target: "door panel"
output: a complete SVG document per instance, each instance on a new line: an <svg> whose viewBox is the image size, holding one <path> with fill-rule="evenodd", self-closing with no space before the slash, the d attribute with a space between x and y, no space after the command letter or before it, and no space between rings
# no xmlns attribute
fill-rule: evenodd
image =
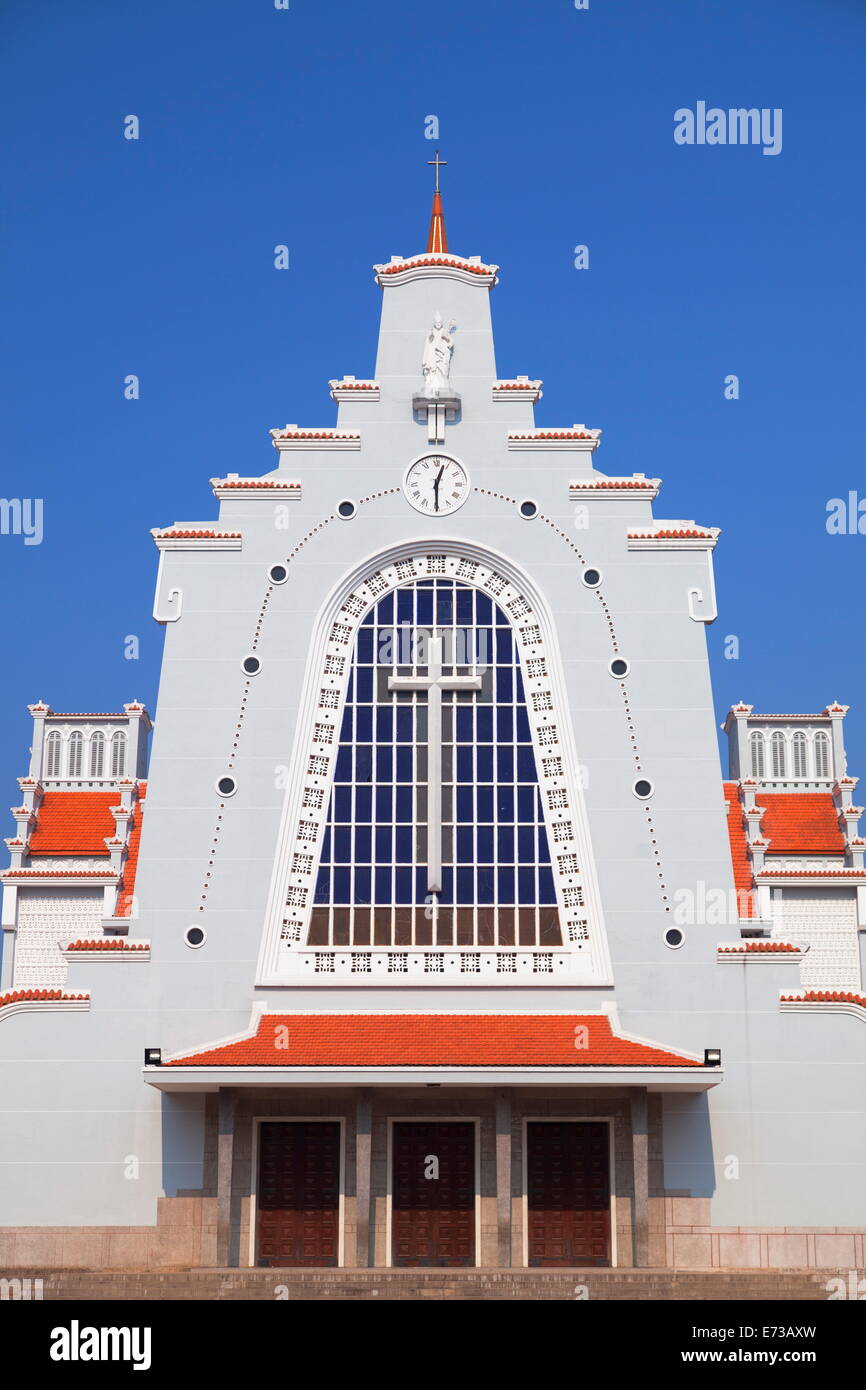
<svg viewBox="0 0 866 1390"><path fill-rule="evenodd" d="M611 1261L610 1236L610 1190L608 1125L597 1122L530 1122L527 1126L527 1188L529 1265L537 1267L607 1266Z"/></svg>
<svg viewBox="0 0 866 1390"><path fill-rule="evenodd" d="M425 1266L468 1267L475 1265L475 1125L471 1122L400 1122L393 1125L392 1261L395 1267Z"/></svg>
<svg viewBox="0 0 866 1390"><path fill-rule="evenodd" d="M338 1262L340 1167L340 1126L338 1122L299 1122L262 1122L259 1138L259 1178L257 1196L257 1264L268 1267L319 1267L336 1266Z"/></svg>

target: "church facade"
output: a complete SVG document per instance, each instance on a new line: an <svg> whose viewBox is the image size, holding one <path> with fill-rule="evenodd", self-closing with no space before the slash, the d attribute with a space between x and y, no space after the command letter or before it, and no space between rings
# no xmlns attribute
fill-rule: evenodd
<svg viewBox="0 0 866 1390"><path fill-rule="evenodd" d="M158 567L154 613L166 637L155 723L136 700L117 713L64 713L36 703L31 764L20 781L3 890L0 1051L7 1122L0 1137L0 1267L855 1267L866 1263L863 945L866 875L839 703L810 715L763 715L743 703L728 712L729 780L721 778L705 636L716 614L713 526L654 516L661 481L647 472L599 471L600 429L535 427L540 380L497 376L490 303L498 266L449 252L438 190L426 251L374 267L383 307L374 375L331 380L337 420L271 430L277 465L259 475L211 478L219 516L154 530Z"/></svg>

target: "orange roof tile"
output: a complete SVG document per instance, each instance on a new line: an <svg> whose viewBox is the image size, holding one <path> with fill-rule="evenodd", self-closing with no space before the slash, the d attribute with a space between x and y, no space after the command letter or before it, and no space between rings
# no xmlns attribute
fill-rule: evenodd
<svg viewBox="0 0 866 1390"><path fill-rule="evenodd" d="M749 919L755 916L752 888L752 874L747 833L736 782L724 782L723 787L728 804L727 823L735 887L737 891L740 905L739 911L742 918Z"/></svg>
<svg viewBox="0 0 866 1390"><path fill-rule="evenodd" d="M760 792L756 798L757 804L765 808L761 824L761 835L770 841L769 854L802 854L843 855L845 851L845 839L838 825L838 815L832 794L828 792L808 793L774 793Z"/></svg>
<svg viewBox="0 0 866 1390"><path fill-rule="evenodd" d="M30 842L30 857L68 855L109 857L104 840L115 834L115 821L109 809L119 801L116 789L106 792L47 791L43 796Z"/></svg>
<svg viewBox="0 0 866 1390"><path fill-rule="evenodd" d="M68 1001L81 1001L90 999L90 993L70 994L59 988L30 988L13 991L0 995L0 1008L19 1002Z"/></svg>
<svg viewBox="0 0 866 1390"><path fill-rule="evenodd" d="M410 1066L483 1066L662 1067L701 1066L694 1058L615 1035L608 1015L340 1014L264 1014L254 1036L176 1058L168 1066L347 1066L367 1067Z"/></svg>
<svg viewBox="0 0 866 1390"><path fill-rule="evenodd" d="M117 916L129 916L132 908L143 818L143 807L141 803L146 799L147 783L142 781L139 785L138 800L134 806L134 819L129 833L127 858L124 865L122 882L118 900Z"/></svg>

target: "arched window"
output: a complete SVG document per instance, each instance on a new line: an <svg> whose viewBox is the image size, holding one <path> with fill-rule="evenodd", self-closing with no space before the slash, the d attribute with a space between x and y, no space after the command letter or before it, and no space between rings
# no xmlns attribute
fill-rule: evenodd
<svg viewBox="0 0 866 1390"><path fill-rule="evenodd" d="M83 749L83 735L81 731L74 731L69 738L68 747L67 774L70 779L77 779L81 777L82 773Z"/></svg>
<svg viewBox="0 0 866 1390"><path fill-rule="evenodd" d="M111 745L111 778L121 778L125 775L127 737L122 731L118 731L112 736Z"/></svg>
<svg viewBox="0 0 866 1390"><path fill-rule="evenodd" d="M61 734L56 730L49 733L46 740L46 777L55 778L60 776L61 750Z"/></svg>
<svg viewBox="0 0 866 1390"><path fill-rule="evenodd" d="M805 733L801 730L795 732L792 739L792 773L795 778L805 778L807 774L807 742Z"/></svg>
<svg viewBox="0 0 866 1390"><path fill-rule="evenodd" d="M104 774L105 750L105 736L98 731L91 736L90 745L90 777L95 778L102 778Z"/></svg>
<svg viewBox="0 0 866 1390"><path fill-rule="evenodd" d="M772 779L780 780L786 778L786 742L784 734L779 730L772 734L771 740L772 762Z"/></svg>
<svg viewBox="0 0 866 1390"><path fill-rule="evenodd" d="M822 731L818 731L815 736L814 744L815 752L815 772L816 778L827 778L831 777L830 766L830 747L828 735Z"/></svg>
<svg viewBox="0 0 866 1390"><path fill-rule="evenodd" d="M751 766L751 777L759 779L763 779L765 775L765 741L762 733L755 731L750 736Z"/></svg>

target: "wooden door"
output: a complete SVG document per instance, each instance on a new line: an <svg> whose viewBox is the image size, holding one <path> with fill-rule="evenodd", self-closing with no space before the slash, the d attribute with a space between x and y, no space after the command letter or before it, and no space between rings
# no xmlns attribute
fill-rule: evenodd
<svg viewBox="0 0 866 1390"><path fill-rule="evenodd" d="M259 1137L259 1173L257 1195L257 1264L266 1267L319 1267L336 1266L338 1262L340 1167L340 1126L338 1122L301 1121L261 1123Z"/></svg>
<svg viewBox="0 0 866 1390"><path fill-rule="evenodd" d="M475 1125L471 1122L412 1122L394 1123L393 1130L392 1261L395 1267L423 1266L472 1267L475 1263Z"/></svg>
<svg viewBox="0 0 866 1390"><path fill-rule="evenodd" d="M608 1266L611 1261L610 1234L610 1186L608 1125L601 1122L544 1121L527 1123L527 1189L529 1266L540 1267Z"/></svg>

